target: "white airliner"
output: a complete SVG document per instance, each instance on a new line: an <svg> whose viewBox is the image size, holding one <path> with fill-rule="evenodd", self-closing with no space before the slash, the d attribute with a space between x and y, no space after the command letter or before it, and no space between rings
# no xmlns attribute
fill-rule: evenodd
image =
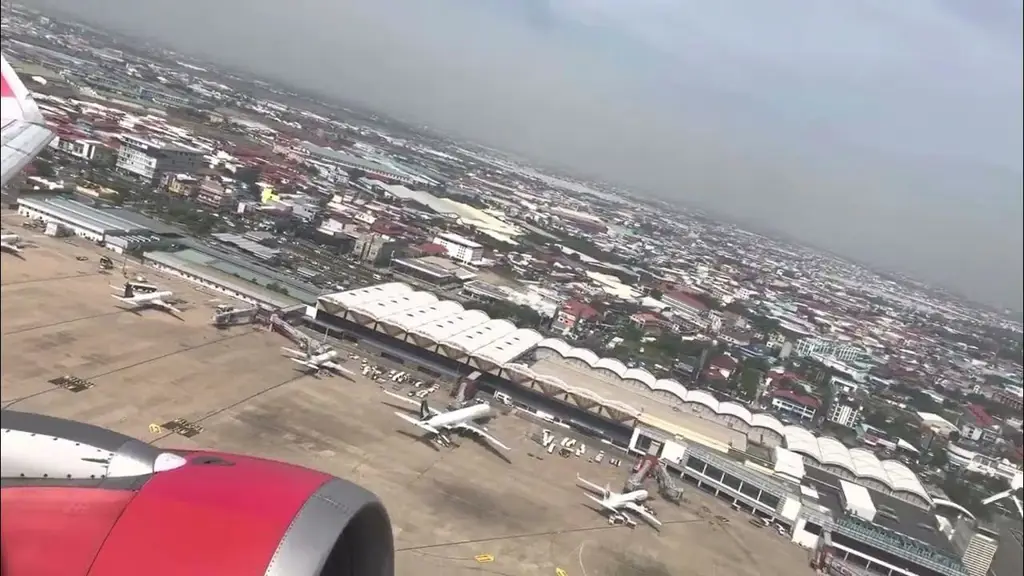
<svg viewBox="0 0 1024 576"><path fill-rule="evenodd" d="M319 354L312 354L289 348L281 348L282 352L288 356L293 361L303 366L310 371L323 372L338 373L350 376L354 374L334 360L338 357L338 352L334 350L329 350Z"/></svg>
<svg viewBox="0 0 1024 576"><path fill-rule="evenodd" d="M447 447L452 445L448 432L469 432L485 439L493 445L511 451L509 447L480 427L473 423L477 420L492 415L490 404L482 403L447 412L443 412L429 406L426 400L419 401L385 390L385 394L399 400L419 407L419 419L404 413L394 412L402 419L428 432L442 444Z"/></svg>
<svg viewBox="0 0 1024 576"><path fill-rule="evenodd" d="M134 289L132 283L127 283L121 288L114 286L110 287L124 291L119 294L111 294L113 298L125 304L131 305L133 309L146 308L156 308L177 315L182 314L182 311L169 303L169 301L173 296L172 291L159 291L142 293L136 294Z"/></svg>
<svg viewBox="0 0 1024 576"><path fill-rule="evenodd" d="M607 487L601 487L584 479L577 474L577 481L581 484L581 487L600 495L600 499L590 494L584 494L611 514L613 519L619 519L631 527L635 527L636 523L627 512L631 512L638 515L654 527L658 528L663 524L642 503L649 498L648 492L642 489L627 493L619 493L612 491Z"/></svg>
<svg viewBox="0 0 1024 576"><path fill-rule="evenodd" d="M20 246L20 237L16 234L5 234L0 235L0 249L6 252L19 255L23 252Z"/></svg>

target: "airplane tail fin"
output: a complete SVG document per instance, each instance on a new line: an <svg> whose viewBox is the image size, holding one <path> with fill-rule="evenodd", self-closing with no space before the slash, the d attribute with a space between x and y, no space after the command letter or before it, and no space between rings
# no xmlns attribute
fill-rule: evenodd
<svg viewBox="0 0 1024 576"><path fill-rule="evenodd" d="M2 120L18 120L41 125L45 124L45 120L27 88L4 57L0 54L0 104Z"/></svg>
<svg viewBox="0 0 1024 576"><path fill-rule="evenodd" d="M421 421L422 420L428 420L431 416L431 414L427 400L423 400L420 404L419 411Z"/></svg>
<svg viewBox="0 0 1024 576"><path fill-rule="evenodd" d="M123 297L129 299L134 296L134 290L132 285L130 282L126 282L124 286L124 290Z"/></svg>

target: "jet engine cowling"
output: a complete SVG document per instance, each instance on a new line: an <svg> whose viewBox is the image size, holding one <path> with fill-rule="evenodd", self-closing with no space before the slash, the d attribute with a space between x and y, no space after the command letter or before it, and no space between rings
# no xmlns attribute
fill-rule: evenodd
<svg viewBox="0 0 1024 576"><path fill-rule="evenodd" d="M352 483L316 471L271 460L217 452L164 450L106 429L63 419L3 410L0 455L2 460L0 516L0 554L3 576L93 576L209 574L231 576L394 576L393 536L387 511L372 493Z"/></svg>

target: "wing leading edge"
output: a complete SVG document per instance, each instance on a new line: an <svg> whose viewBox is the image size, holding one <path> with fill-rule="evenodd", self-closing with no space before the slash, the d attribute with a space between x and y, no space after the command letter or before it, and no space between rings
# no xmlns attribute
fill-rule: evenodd
<svg viewBox="0 0 1024 576"><path fill-rule="evenodd" d="M0 120L2 124L2 175L0 175L0 187L4 186L45 148L55 135L45 126L45 119L25 86L4 57L0 54Z"/></svg>

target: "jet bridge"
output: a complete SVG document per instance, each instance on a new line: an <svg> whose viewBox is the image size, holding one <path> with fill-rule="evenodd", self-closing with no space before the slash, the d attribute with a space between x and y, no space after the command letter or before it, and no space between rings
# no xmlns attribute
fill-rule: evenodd
<svg viewBox="0 0 1024 576"><path fill-rule="evenodd" d="M648 476L655 467L658 462L657 457L648 455L641 460L633 473L628 479L624 488L624 492L632 492L641 488Z"/></svg>
<svg viewBox="0 0 1024 576"><path fill-rule="evenodd" d="M670 473L667 465L663 461L659 461L655 469L656 478L658 483L659 489L664 498L670 502L677 503L681 501L683 494L683 489L677 485L675 480Z"/></svg>
<svg viewBox="0 0 1024 576"><path fill-rule="evenodd" d="M682 499L683 489L678 486L664 462L656 456L646 455L639 463L634 473L630 476L625 485L624 491L631 492L640 489L649 476L653 475L658 485L660 494L667 500L676 504Z"/></svg>
<svg viewBox="0 0 1024 576"><path fill-rule="evenodd" d="M213 317L212 322L215 327L222 328L237 325L251 324L255 322L258 314L258 307L254 306L247 308L237 308L230 306L217 307Z"/></svg>

